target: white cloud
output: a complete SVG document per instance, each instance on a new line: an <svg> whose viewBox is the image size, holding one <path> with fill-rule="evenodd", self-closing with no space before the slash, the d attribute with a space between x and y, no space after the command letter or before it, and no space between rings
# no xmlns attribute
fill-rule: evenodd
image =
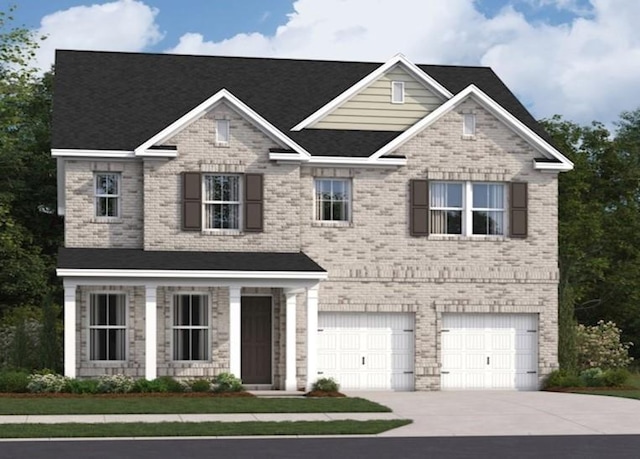
<svg viewBox="0 0 640 459"><path fill-rule="evenodd" d="M559 113L572 120L585 123L595 119L608 123L616 119L621 110L636 108L640 103L640 37L635 19L640 17L640 3L626 0L590 0L589 4L573 0L532 0L542 6L553 6L580 14L570 23L554 25L530 21L510 5L489 18L478 11L473 0L299 0L294 3L294 11L272 37L258 33L237 35L219 42L207 41L201 33L187 33L180 38L179 43L167 51L176 53L365 60L384 61L400 51L417 63L489 65L532 110L535 117L546 117ZM521 0L512 0L516 6Z"/></svg>
<svg viewBox="0 0 640 459"><path fill-rule="evenodd" d="M37 35L46 35L47 39L41 42L41 46L36 55L37 66L47 70L53 62L55 49L76 49L99 50L128 51L140 51L160 41L163 36L155 22L155 18L158 13L157 9L149 7L141 1L131 0L120 0L109 3L97 4L89 6L77 6L45 16L41 21L41 27L36 31Z"/></svg>

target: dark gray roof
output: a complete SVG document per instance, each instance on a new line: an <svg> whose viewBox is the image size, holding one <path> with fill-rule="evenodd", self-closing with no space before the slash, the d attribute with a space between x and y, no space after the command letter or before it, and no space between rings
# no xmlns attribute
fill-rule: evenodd
<svg viewBox="0 0 640 459"><path fill-rule="evenodd" d="M120 269L143 270L196 270L219 271L263 271L324 272L326 271L304 253L246 252L205 252L183 251L145 251L141 249L105 249L83 248L59 248L57 268L78 269Z"/></svg>
<svg viewBox="0 0 640 459"><path fill-rule="evenodd" d="M292 127L379 67L379 63L224 57L59 50L56 55L53 110L52 149L99 149L132 150L220 90L225 88L312 154L322 156L368 156L401 132L357 131L308 129L298 132L290 132ZM418 66L454 94L473 83L503 107L544 138L550 140L541 127L489 67L472 67L420 65Z"/></svg>

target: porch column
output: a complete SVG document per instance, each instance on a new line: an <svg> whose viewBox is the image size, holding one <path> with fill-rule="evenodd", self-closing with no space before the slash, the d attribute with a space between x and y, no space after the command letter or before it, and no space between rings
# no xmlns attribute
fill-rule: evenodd
<svg viewBox="0 0 640 459"><path fill-rule="evenodd" d="M157 285L145 285L145 378L148 380L156 379L157 375Z"/></svg>
<svg viewBox="0 0 640 459"><path fill-rule="evenodd" d="M286 338L285 342L286 348L286 355L285 388L288 391L295 391L297 388L296 361L296 294L289 291L286 294Z"/></svg>
<svg viewBox="0 0 640 459"><path fill-rule="evenodd" d="M76 359L76 289L77 285L65 279L63 282L64 290L64 375L71 378L76 378L76 368L77 364Z"/></svg>
<svg viewBox="0 0 640 459"><path fill-rule="evenodd" d="M307 376L306 389L311 391L311 387L317 378L317 344L318 322L318 285L307 289L306 299L307 301Z"/></svg>
<svg viewBox="0 0 640 459"><path fill-rule="evenodd" d="M241 378L241 287L233 286L229 286L229 342L229 371L236 377Z"/></svg>

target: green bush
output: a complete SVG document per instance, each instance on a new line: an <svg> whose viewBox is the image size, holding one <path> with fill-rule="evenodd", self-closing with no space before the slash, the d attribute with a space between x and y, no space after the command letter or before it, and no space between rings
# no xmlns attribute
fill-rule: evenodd
<svg viewBox="0 0 640 459"><path fill-rule="evenodd" d="M580 379L584 386L591 387L600 387L605 385L604 376L604 372L599 368L590 368L585 370L580 373Z"/></svg>
<svg viewBox="0 0 640 459"><path fill-rule="evenodd" d="M241 392L245 390L241 380L230 373L221 373L214 378L214 392L220 393L221 392Z"/></svg>
<svg viewBox="0 0 640 459"><path fill-rule="evenodd" d="M583 384L579 376L573 373L562 370L556 370L551 372L547 378L544 385L545 388L564 387L581 387Z"/></svg>
<svg viewBox="0 0 640 459"><path fill-rule="evenodd" d="M312 386L312 391L333 392L338 392L340 386L334 378L320 378L314 382Z"/></svg>
<svg viewBox="0 0 640 459"><path fill-rule="evenodd" d="M66 392L74 394L94 394L99 393L99 387L100 381L96 379L70 379L67 384L64 390Z"/></svg>
<svg viewBox="0 0 640 459"><path fill-rule="evenodd" d="M625 385L629 379L631 375L627 369L621 368L614 369L609 369L604 372L603 377L604 385L608 387L620 387Z"/></svg>
<svg viewBox="0 0 640 459"><path fill-rule="evenodd" d="M158 385L167 388L162 392L180 393L185 392L186 385L169 376L161 376L156 379Z"/></svg>
<svg viewBox="0 0 640 459"><path fill-rule="evenodd" d="M10 370L0 372L0 392L13 393L21 393L28 392L29 374L22 371L8 371Z"/></svg>
<svg viewBox="0 0 640 459"><path fill-rule="evenodd" d="M189 382L190 389L194 392L207 392L211 390L211 384L210 380L204 379L197 379Z"/></svg>
<svg viewBox="0 0 640 459"><path fill-rule="evenodd" d="M151 380L139 379L135 381L132 392L141 393L164 393L169 392L167 384L164 380L157 379Z"/></svg>
<svg viewBox="0 0 640 459"><path fill-rule="evenodd" d="M132 391L134 387L135 383L135 379L129 376L123 375L112 375L108 376L103 376L99 378L98 392L103 393L128 393Z"/></svg>

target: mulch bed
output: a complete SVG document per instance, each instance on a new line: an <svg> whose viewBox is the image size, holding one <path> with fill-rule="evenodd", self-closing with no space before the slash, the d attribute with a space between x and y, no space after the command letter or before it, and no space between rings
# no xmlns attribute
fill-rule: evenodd
<svg viewBox="0 0 640 459"><path fill-rule="evenodd" d="M310 391L312 392L305 393L304 396L309 397L346 397L346 395L336 391Z"/></svg>
<svg viewBox="0 0 640 459"><path fill-rule="evenodd" d="M139 397L152 398L224 398L251 397L255 397L255 395L248 392L225 392L221 393L205 392L175 393L132 393L120 394L116 393L96 394L83 394L61 393L0 393L0 397L15 398L104 398L108 399L119 398L135 398Z"/></svg>

